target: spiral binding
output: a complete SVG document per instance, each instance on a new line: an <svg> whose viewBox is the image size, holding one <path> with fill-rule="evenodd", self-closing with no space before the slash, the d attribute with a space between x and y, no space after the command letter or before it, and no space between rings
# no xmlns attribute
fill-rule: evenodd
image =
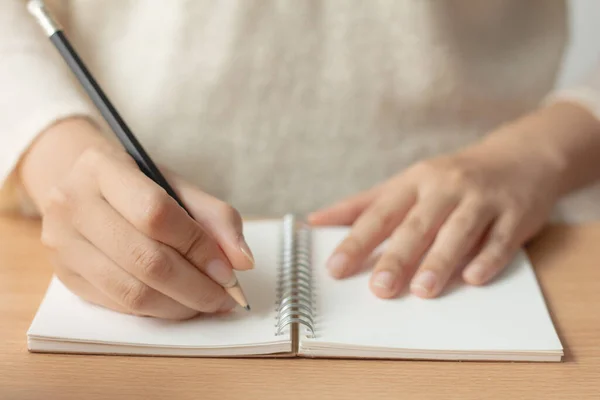
<svg viewBox="0 0 600 400"><path fill-rule="evenodd" d="M296 223L294 215L286 215L283 220L283 227L280 266L277 299L276 335L284 334L288 326L294 323L306 327L308 337L315 337L315 326L311 256L311 251L310 229L303 227L296 228Z"/></svg>

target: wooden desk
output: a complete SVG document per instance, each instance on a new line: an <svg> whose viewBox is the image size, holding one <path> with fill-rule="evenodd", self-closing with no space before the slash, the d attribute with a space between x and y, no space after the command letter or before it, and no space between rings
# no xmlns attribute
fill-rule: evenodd
<svg viewBox="0 0 600 400"><path fill-rule="evenodd" d="M38 222L0 216L0 399L102 399L128 398L223 399L228 398L277 399L369 399L373 398L448 399L532 398L541 399L600 399L600 260L600 224L583 227L552 227L528 248L566 352L565 362L547 364L517 363L305 360L259 359L249 360L150 358L28 354L26 347L26 332L51 276L51 270L38 239L39 226Z"/></svg>

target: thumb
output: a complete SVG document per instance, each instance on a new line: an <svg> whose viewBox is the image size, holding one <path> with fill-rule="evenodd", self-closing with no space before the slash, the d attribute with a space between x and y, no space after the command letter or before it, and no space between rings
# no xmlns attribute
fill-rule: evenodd
<svg viewBox="0 0 600 400"><path fill-rule="evenodd" d="M321 209L309 214L308 219L309 223L315 225L351 225L364 211L374 200L378 196L380 189L376 187L347 198L340 201L328 207Z"/></svg>

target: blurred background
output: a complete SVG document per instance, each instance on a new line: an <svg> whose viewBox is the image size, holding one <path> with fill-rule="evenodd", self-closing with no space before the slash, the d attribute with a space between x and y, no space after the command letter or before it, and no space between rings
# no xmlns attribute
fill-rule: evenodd
<svg viewBox="0 0 600 400"><path fill-rule="evenodd" d="M557 83L558 87L563 87L567 85L572 84L583 74L587 73L591 68L600 63L600 0L570 0L570 10L571 42L564 61L562 71Z"/></svg>

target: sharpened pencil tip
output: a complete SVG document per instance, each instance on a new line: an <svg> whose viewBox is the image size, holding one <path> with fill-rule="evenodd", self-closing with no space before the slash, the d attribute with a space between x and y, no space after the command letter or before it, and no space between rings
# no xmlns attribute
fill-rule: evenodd
<svg viewBox="0 0 600 400"><path fill-rule="evenodd" d="M248 311L252 310L251 309L250 305L246 305L244 308Z"/></svg>

